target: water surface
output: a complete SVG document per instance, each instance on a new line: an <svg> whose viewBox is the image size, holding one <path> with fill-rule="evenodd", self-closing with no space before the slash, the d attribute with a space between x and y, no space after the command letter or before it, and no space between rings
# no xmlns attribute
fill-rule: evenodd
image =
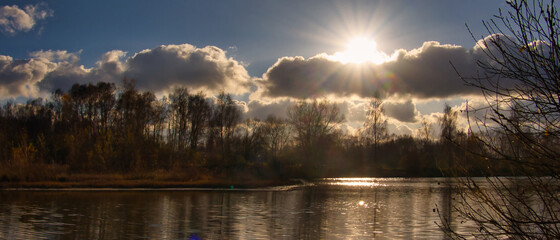
<svg viewBox="0 0 560 240"><path fill-rule="evenodd" d="M245 190L208 190L108 191L0 191L0 239L218 239L434 239L446 239L436 224L439 220L437 206L441 215L453 219L452 192L444 178L419 178L415 179L399 178L321 179L313 184L292 188L276 188ZM473 229L451 222L460 231L468 231Z"/></svg>

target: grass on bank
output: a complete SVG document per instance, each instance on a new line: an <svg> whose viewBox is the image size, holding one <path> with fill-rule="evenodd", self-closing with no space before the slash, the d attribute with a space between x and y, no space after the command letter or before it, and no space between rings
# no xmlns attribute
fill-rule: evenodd
<svg viewBox="0 0 560 240"><path fill-rule="evenodd" d="M5 166L0 169L0 188L115 188L224 188L247 188L273 186L292 184L292 182L275 178L267 179L249 174L244 174L238 173L231 176L227 176L223 173L217 174L211 173L208 169L192 167L169 170L137 171L126 173L70 173L67 166L50 164L32 165L34 166L18 164Z"/></svg>

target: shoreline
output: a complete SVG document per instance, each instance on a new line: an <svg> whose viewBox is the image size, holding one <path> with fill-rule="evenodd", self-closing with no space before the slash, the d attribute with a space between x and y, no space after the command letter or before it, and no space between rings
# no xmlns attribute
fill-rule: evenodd
<svg viewBox="0 0 560 240"><path fill-rule="evenodd" d="M62 190L60 191L71 190L81 191L90 190L135 190L139 191L158 190L237 190L281 187L288 186L301 185L301 182L297 180L275 180L253 179L232 180L222 179L183 181L149 180L129 180L121 179L116 181L109 179L91 179L93 180L75 181L47 181L25 182L0 182L0 191L4 190L8 191L23 190Z"/></svg>

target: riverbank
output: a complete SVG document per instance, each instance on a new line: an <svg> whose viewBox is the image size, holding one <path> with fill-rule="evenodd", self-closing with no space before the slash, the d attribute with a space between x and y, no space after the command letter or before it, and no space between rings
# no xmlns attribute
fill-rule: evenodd
<svg viewBox="0 0 560 240"><path fill-rule="evenodd" d="M124 175L106 174L80 174L78 175L73 175L54 181L24 181L10 182L6 181L0 182L0 189L50 189L91 188L95 189L100 188L120 188L124 189L141 188L151 188L155 189L170 188L205 188L228 189L243 189L281 186L299 184L300 182L296 180L246 178L229 179L227 178L208 178L192 180L168 179L146 178L128 176Z"/></svg>

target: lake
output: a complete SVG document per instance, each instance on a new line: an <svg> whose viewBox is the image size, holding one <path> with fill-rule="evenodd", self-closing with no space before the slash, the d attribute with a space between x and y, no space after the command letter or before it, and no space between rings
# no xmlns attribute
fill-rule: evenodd
<svg viewBox="0 0 560 240"><path fill-rule="evenodd" d="M330 178L296 186L243 190L232 189L126 190L111 189L90 191L0 191L0 239L373 239L445 239L445 235L436 225L440 220L436 206L441 214L452 219L457 218L452 211L452 191L445 178ZM458 231L473 231L474 227L451 221Z"/></svg>

